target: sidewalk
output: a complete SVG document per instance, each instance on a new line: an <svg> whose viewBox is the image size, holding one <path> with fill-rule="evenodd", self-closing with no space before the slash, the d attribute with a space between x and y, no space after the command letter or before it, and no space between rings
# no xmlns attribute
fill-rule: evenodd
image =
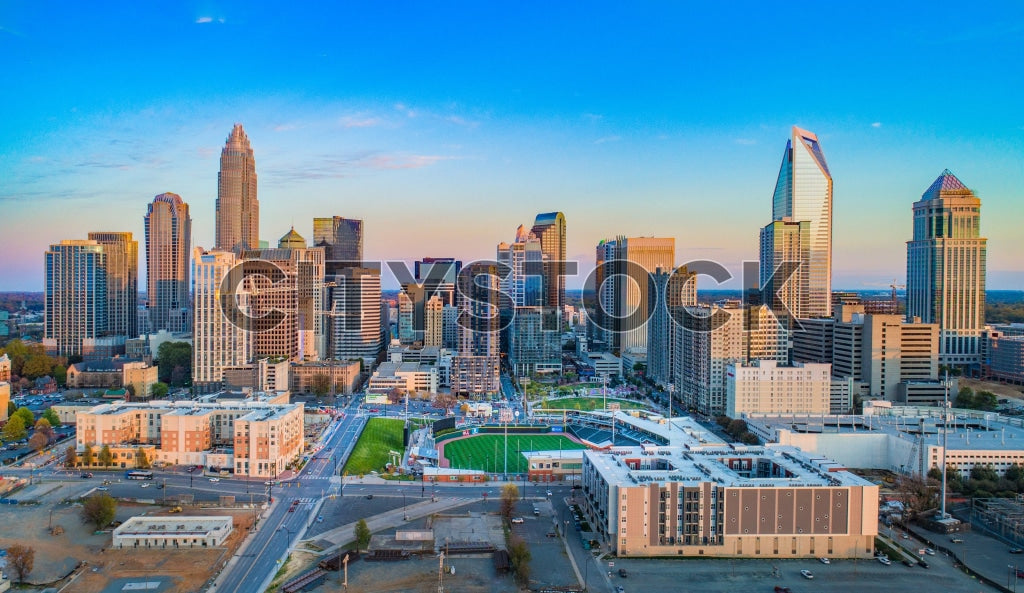
<svg viewBox="0 0 1024 593"><path fill-rule="evenodd" d="M409 522L438 513L480 501L475 498L464 498L448 497L441 498L436 501L424 501L410 505L404 509L397 509L376 515L366 519L367 527L374 533L382 530L399 527ZM338 548L355 540L355 531L356 523L352 523L327 531L312 539L302 540L306 542L328 543L328 546L320 553L325 555L335 552Z"/></svg>

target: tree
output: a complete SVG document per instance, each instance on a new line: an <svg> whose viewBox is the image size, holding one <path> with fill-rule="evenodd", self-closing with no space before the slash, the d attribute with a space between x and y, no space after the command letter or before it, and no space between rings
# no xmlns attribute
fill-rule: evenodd
<svg viewBox="0 0 1024 593"><path fill-rule="evenodd" d="M46 438L48 442L56 439L56 435L49 421L44 418L40 418L35 424L35 430L37 434L42 433Z"/></svg>
<svg viewBox="0 0 1024 593"><path fill-rule="evenodd" d="M23 582L25 577L33 571L35 549L19 544L14 544L7 549L7 563L16 574L18 582Z"/></svg>
<svg viewBox="0 0 1024 593"><path fill-rule="evenodd" d="M164 342L159 348L157 353L158 367L158 376L160 381L179 387L184 385L191 375L192 353L192 346L185 342ZM174 373L175 367L181 367L184 372Z"/></svg>
<svg viewBox="0 0 1024 593"><path fill-rule="evenodd" d="M974 405L975 403L975 409L985 411L993 411L998 405L998 397L993 393L989 391L978 391L975 395Z"/></svg>
<svg viewBox="0 0 1024 593"><path fill-rule="evenodd" d="M395 405L401 402L403 398L401 391L397 388L393 388L388 391L387 396L388 401L393 405Z"/></svg>
<svg viewBox="0 0 1024 593"><path fill-rule="evenodd" d="M731 421L725 429L727 433L735 438L739 438L743 433L747 432L747 425L745 421L740 419L736 419Z"/></svg>
<svg viewBox="0 0 1024 593"><path fill-rule="evenodd" d="M359 553L359 551L367 548L371 538L371 533L365 519L360 519L357 523L355 528L356 546L356 552Z"/></svg>
<svg viewBox="0 0 1024 593"><path fill-rule="evenodd" d="M903 503L907 521L911 520L917 515L925 511L936 508L939 502L940 483L926 477L900 475L895 487L899 500Z"/></svg>
<svg viewBox="0 0 1024 593"><path fill-rule="evenodd" d="M71 445L66 448L65 453L64 464L66 468L75 468L78 464L78 456L76 451L75 446Z"/></svg>
<svg viewBox="0 0 1024 593"><path fill-rule="evenodd" d="M81 460L82 465L87 466L92 466L94 463L94 454L92 446L87 443L84 448Z"/></svg>
<svg viewBox="0 0 1024 593"><path fill-rule="evenodd" d="M104 444L98 454L97 459L98 463L103 466L109 468L113 463L113 455L108 445Z"/></svg>
<svg viewBox="0 0 1024 593"><path fill-rule="evenodd" d="M9 419L17 410L17 406L13 401L9 401L7 407L7 415Z"/></svg>
<svg viewBox="0 0 1024 593"><path fill-rule="evenodd" d="M26 427L30 426L34 426L36 420L33 412L26 407L22 406L16 410L14 414L20 416L23 421L23 425Z"/></svg>
<svg viewBox="0 0 1024 593"><path fill-rule="evenodd" d="M140 447L136 449L136 455L135 464L136 468L143 469L147 469L151 467L151 465L145 450Z"/></svg>
<svg viewBox="0 0 1024 593"><path fill-rule="evenodd" d="M170 383L179 386L186 386L190 381L190 368L179 365L172 369L170 377Z"/></svg>
<svg viewBox="0 0 1024 593"><path fill-rule="evenodd" d="M974 405L974 395L973 390L965 386L960 389L954 403L954 407L964 409L973 409Z"/></svg>
<svg viewBox="0 0 1024 593"><path fill-rule="evenodd" d="M157 382L152 385L150 391L150 395L155 399L162 399L166 397L169 392L169 387L167 383L161 382Z"/></svg>
<svg viewBox="0 0 1024 593"><path fill-rule="evenodd" d="M320 373L313 375L310 379L310 390L318 397L323 397L329 393L331 386L331 381L329 376L324 373Z"/></svg>
<svg viewBox="0 0 1024 593"><path fill-rule="evenodd" d="M100 493L93 495L86 499L82 507L81 514L82 521L93 525L97 531L102 529L111 523L114 519L116 514L117 504L113 498L105 493Z"/></svg>
<svg viewBox="0 0 1024 593"><path fill-rule="evenodd" d="M18 415L12 415L4 427L1 434L4 441L8 442L17 441L25 438L27 433L23 418Z"/></svg>
<svg viewBox="0 0 1024 593"><path fill-rule="evenodd" d="M528 546L524 540L518 536L514 536L511 540L509 547L509 552L515 575L520 585L524 586L528 584L530 575L530 561L532 556Z"/></svg>
<svg viewBox="0 0 1024 593"><path fill-rule="evenodd" d="M58 385L62 386L66 386L67 368L63 365L57 364L53 366L52 374L53 378L57 381Z"/></svg>
<svg viewBox="0 0 1024 593"><path fill-rule="evenodd" d="M514 484L510 483L503 486L501 493L500 508L500 514L506 521L510 521L512 515L516 504L520 500L518 487Z"/></svg>
<svg viewBox="0 0 1024 593"><path fill-rule="evenodd" d="M35 432L29 440L28 445L30 449L37 452L43 450L48 444L49 440L43 432Z"/></svg>
<svg viewBox="0 0 1024 593"><path fill-rule="evenodd" d="M48 421L49 425L54 428L61 426L61 422L59 416L56 411L52 408L47 408L40 417Z"/></svg>
<svg viewBox="0 0 1024 593"><path fill-rule="evenodd" d="M53 371L54 365L54 359L44 354L42 355L32 356L25 361L22 372L20 375L31 380L50 375Z"/></svg>
<svg viewBox="0 0 1024 593"><path fill-rule="evenodd" d="M446 414L452 410L457 405L458 401L456 397L449 393L438 393L433 399L432 403L433 407L437 408L444 409Z"/></svg>

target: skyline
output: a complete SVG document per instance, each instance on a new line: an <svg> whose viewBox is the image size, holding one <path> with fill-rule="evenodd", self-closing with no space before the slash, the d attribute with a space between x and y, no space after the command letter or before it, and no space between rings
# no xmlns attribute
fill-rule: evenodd
<svg viewBox="0 0 1024 593"><path fill-rule="evenodd" d="M11 86L23 92L0 94L0 105L15 116L0 126L0 248L0 290L42 291L43 255L49 245L100 231L129 231L142 242L145 208L159 193L174 192L188 203L194 223L192 245L213 248L219 151L234 122L244 124L255 154L262 214L259 233L273 244L292 227L311 241L314 216L364 219L366 258L415 260L428 256L487 259L539 212L563 211L567 221L567 255L589 272L598 240L618 235L675 237L678 262L715 258L738 278L720 287L705 279L701 288L739 288L740 262L758 259L758 230L771 220L771 198L788 132L793 124L818 134L834 179L833 287L871 289L906 282L906 242L912 238L912 206L944 168L952 170L982 200L981 231L988 243L988 289L1024 289L1021 189L1024 185L1024 119L1015 103L1022 86L1011 59L1021 53L1024 8L1007 2L967 14L899 7L833 14L828 35L786 36L778 31L806 29L829 15L787 6L749 22L726 21L727 9L707 7L636 10L600 4L584 14L568 6L546 7L544 15L476 5L444 13L409 5L399 18L368 8L323 8L317 17L265 13L261 7L134 7L100 14L76 5L54 16L28 5L0 9L0 51L8 57ZM246 60L233 59L232 39L245 39ZM795 38L801 45L799 71L789 63ZM580 288L582 276L567 279L567 289ZM726 32L710 25L730 22Z"/></svg>

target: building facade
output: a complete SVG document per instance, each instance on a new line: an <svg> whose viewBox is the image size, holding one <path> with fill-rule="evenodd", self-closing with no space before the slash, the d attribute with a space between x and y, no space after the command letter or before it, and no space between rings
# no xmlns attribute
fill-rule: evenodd
<svg viewBox="0 0 1024 593"><path fill-rule="evenodd" d="M552 307L559 311L565 302L566 246L566 220L562 211L537 214L531 233L540 240L542 251L547 261L544 274L544 288L546 295L543 305Z"/></svg>
<svg viewBox="0 0 1024 593"><path fill-rule="evenodd" d="M727 396L725 414L731 418L740 418L747 414L757 413L768 414L829 414L831 410L831 364L797 363L793 365L780 365L777 361L757 360L747 364L730 364L726 370L727 382L726 388Z"/></svg>
<svg viewBox="0 0 1024 593"><path fill-rule="evenodd" d="M330 218L313 218L314 233L313 246L325 248L326 273L328 277L332 277L341 269L347 267L359 267L363 259L363 221L335 216Z"/></svg>
<svg viewBox="0 0 1024 593"><path fill-rule="evenodd" d="M381 303L381 285L380 270L369 268L344 268L328 284L330 308L328 326L331 358L338 360L361 359L365 366L370 368L375 362L383 349Z"/></svg>
<svg viewBox="0 0 1024 593"><path fill-rule="evenodd" d="M760 238L760 258L759 285L762 295L762 302L770 306L776 314L788 327L792 327L794 319L809 318L812 310L809 299L809 267L806 263L810 261L810 221L795 221L787 217L782 219L773 221L761 229Z"/></svg>
<svg viewBox="0 0 1024 593"><path fill-rule="evenodd" d="M252 361L252 340L242 319L249 305L244 284L240 282L236 284L228 277L239 261L232 251L207 251L197 246L193 251L193 271L192 275L194 303L193 348L193 383L200 392L211 392L221 388L225 368L244 365ZM222 287L226 280L230 287Z"/></svg>
<svg viewBox="0 0 1024 593"><path fill-rule="evenodd" d="M808 245L805 252L801 247L796 251L807 258L800 263L806 269L807 285L806 296L799 300L804 304L802 312L803 317L828 317L831 313L832 212L833 190L833 181L819 141L815 134L794 126L791 138L787 144L773 196L772 220L777 221L808 222Z"/></svg>
<svg viewBox="0 0 1024 593"><path fill-rule="evenodd" d="M107 311L108 304L107 291L106 252L98 242L91 240L66 240L50 246L45 255L45 287L44 300L45 306L43 343L48 353L63 356L83 355L83 341L106 335L108 318Z"/></svg>
<svg viewBox="0 0 1024 593"><path fill-rule="evenodd" d="M500 276L498 267L495 263L475 262L460 272L457 285L458 327L458 353L453 362L452 381L452 393L457 394L475 396L497 393L499 389L499 306L498 299Z"/></svg>
<svg viewBox="0 0 1024 593"><path fill-rule="evenodd" d="M189 316L181 312L190 309L190 262L191 220L188 206L178 194L164 193L155 197L149 205L145 220L146 261L147 267L147 305L149 328L138 333L151 333L162 330L174 332L190 331L190 324L182 323L188 321Z"/></svg>
<svg viewBox="0 0 1024 593"><path fill-rule="evenodd" d="M913 239L907 243L907 316L938 325L940 334L939 349L941 363L947 365L980 365L981 337L984 327L987 240L980 235L980 199L947 169L933 183L913 206Z"/></svg>
<svg viewBox="0 0 1024 593"><path fill-rule="evenodd" d="M220 158L220 170L218 174L218 193L216 203L216 248L229 251L237 249L259 249L259 205L257 193L257 179L253 149L242 125L236 123L227 139Z"/></svg>
<svg viewBox="0 0 1024 593"><path fill-rule="evenodd" d="M107 326L106 331L108 335L132 338L138 336L138 319L137 314L138 292L138 242L134 240L131 232L90 232L87 239L95 241L102 246L106 255L105 262L106 270Z"/></svg>

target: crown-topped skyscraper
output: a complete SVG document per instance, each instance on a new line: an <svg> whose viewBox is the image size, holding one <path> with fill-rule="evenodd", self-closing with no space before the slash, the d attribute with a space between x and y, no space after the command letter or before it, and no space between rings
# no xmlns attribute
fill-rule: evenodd
<svg viewBox="0 0 1024 593"><path fill-rule="evenodd" d="M259 203L257 197L257 178L253 151L242 125L236 123L231 132L221 153L216 208L216 247L224 250L247 249L255 249L259 247Z"/></svg>
<svg viewBox="0 0 1024 593"><path fill-rule="evenodd" d="M913 205L913 239L907 243L907 319L918 317L925 323L939 324L939 347L940 363L950 365L968 365L981 363L981 333L984 328L986 266L986 239L980 236L980 200L947 168Z"/></svg>

